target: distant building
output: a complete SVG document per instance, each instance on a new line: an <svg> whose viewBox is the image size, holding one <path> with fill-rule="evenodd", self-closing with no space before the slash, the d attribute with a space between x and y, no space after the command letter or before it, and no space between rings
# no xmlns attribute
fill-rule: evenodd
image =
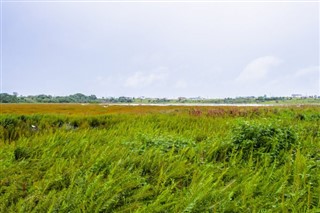
<svg viewBox="0 0 320 213"><path fill-rule="evenodd" d="M197 97L191 97L190 100L203 100L205 99L199 96Z"/></svg>
<svg viewBox="0 0 320 213"><path fill-rule="evenodd" d="M295 98L299 98L303 97L302 94L292 94L292 97Z"/></svg>
<svg viewBox="0 0 320 213"><path fill-rule="evenodd" d="M188 99L185 97L178 97L178 101L184 101Z"/></svg>

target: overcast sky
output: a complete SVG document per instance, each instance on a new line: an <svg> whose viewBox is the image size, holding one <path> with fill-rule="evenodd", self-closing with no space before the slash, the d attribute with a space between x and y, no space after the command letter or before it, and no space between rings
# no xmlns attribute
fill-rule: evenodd
<svg viewBox="0 0 320 213"><path fill-rule="evenodd" d="M194 2L166 3L153 2L141 3L134 2L128 3L40 2L16 2L4 1L2 5L2 62L2 92L17 92L22 95L48 94L55 95L67 95L80 92L87 95L94 94L100 97L117 96L178 97L217 97L256 96L264 95L271 96L288 96L294 93L306 95L320 95L319 43L319 3L290 2L286 3L255 2L201 3Z"/></svg>

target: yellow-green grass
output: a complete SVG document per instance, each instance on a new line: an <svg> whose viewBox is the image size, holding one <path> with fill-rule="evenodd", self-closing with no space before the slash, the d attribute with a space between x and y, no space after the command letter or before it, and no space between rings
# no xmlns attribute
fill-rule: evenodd
<svg viewBox="0 0 320 213"><path fill-rule="evenodd" d="M72 104L18 105L2 105L0 136L0 212L319 212L320 206L320 107L234 107L124 106L76 105Z"/></svg>

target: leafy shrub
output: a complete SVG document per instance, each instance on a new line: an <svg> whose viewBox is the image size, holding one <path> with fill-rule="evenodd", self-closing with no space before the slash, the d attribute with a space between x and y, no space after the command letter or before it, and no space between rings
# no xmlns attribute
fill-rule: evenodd
<svg viewBox="0 0 320 213"><path fill-rule="evenodd" d="M297 144L297 135L291 127L284 126L280 126L276 124L271 123L265 124L254 122L242 122L233 130L232 141L232 148L236 151L242 150L244 154L244 158L250 157L251 152L255 156L263 154L269 154L273 157L277 157L281 151L288 151Z"/></svg>

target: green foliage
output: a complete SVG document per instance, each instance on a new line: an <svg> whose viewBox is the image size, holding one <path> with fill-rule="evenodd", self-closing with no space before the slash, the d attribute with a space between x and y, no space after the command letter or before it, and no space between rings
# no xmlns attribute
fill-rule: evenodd
<svg viewBox="0 0 320 213"><path fill-rule="evenodd" d="M243 157L247 159L252 155L256 156L259 155L269 154L275 158L279 157L279 154L287 152L291 149L296 148L297 142L298 144L297 137L295 130L291 127L285 126L281 126L275 123L269 123L249 122L248 121L239 123L233 130L232 141L232 147L234 151L243 151Z"/></svg>
<svg viewBox="0 0 320 213"><path fill-rule="evenodd" d="M1 125L0 158L0 212L202 212L317 212L320 208L320 143L319 128L318 111L309 109L281 110L271 108L267 113L261 113L252 120L252 116L218 116L153 113L153 114L138 115L78 116L46 115L0 115ZM299 114L304 115L304 119L300 119Z"/></svg>
<svg viewBox="0 0 320 213"><path fill-rule="evenodd" d="M15 160L22 160L30 157L30 150L27 149L29 148L23 147L17 147L14 151L14 156Z"/></svg>
<svg viewBox="0 0 320 213"><path fill-rule="evenodd" d="M0 93L0 103L140 103L138 104L145 103L163 104L178 103L199 103L222 104L312 104L319 105L320 101L320 96L312 96L295 98L291 97L268 97L264 96L256 97L252 96L248 97L241 97L218 99L208 99L199 97L195 98L190 98L180 97L176 99L158 98L141 98L129 97L119 96L121 97L98 98L94 95L89 95L89 96L79 93L74 94L65 96L55 96L42 94L38 95L20 96L14 91L13 95L6 93Z"/></svg>
<svg viewBox="0 0 320 213"><path fill-rule="evenodd" d="M23 96L17 97L17 95L12 95L5 93L0 93L0 103L51 103L92 103L97 102L98 98L94 95L87 96L83 94L79 93L73 94L74 95L62 96L54 96L42 94L33 96Z"/></svg>
<svg viewBox="0 0 320 213"><path fill-rule="evenodd" d="M0 103L17 103L19 102L19 98L15 95L11 95L7 93L0 93Z"/></svg>
<svg viewBox="0 0 320 213"><path fill-rule="evenodd" d="M163 136L155 137L144 135L142 135L140 139L142 143L140 150L145 150L149 148L153 148L158 149L164 152L172 151L177 152L182 149L187 147L191 147L190 148L195 146L195 144L193 141L179 137L174 138L169 136L170 137Z"/></svg>

